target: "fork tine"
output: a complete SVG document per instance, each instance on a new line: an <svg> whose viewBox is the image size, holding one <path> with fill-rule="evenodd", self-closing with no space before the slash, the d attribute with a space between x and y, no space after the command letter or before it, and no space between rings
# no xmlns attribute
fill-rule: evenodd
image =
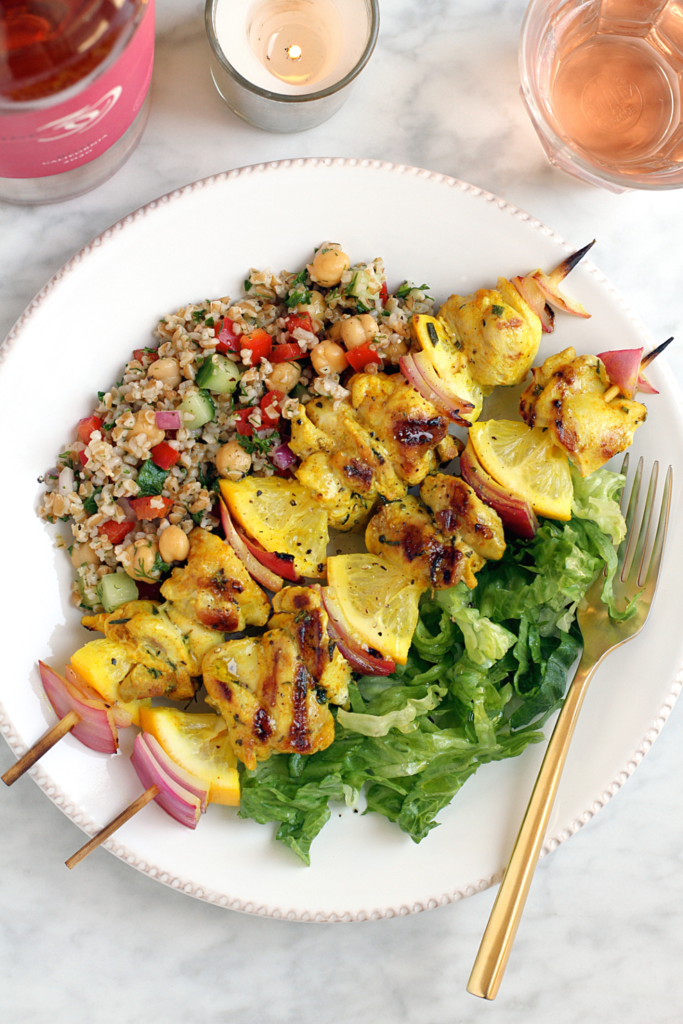
<svg viewBox="0 0 683 1024"><path fill-rule="evenodd" d="M632 526L638 503L642 478L644 461L642 456L638 462L628 501L628 506L625 514L626 530L625 536L617 552L618 562L623 572L626 563L628 551L632 540ZM621 504L623 512L626 501L627 488L624 488Z"/></svg>
<svg viewBox="0 0 683 1024"><path fill-rule="evenodd" d="M672 467L668 466L657 529L647 573L644 579L639 578L638 585L646 587L649 592L649 596L652 597L657 586L666 538L670 509L672 489L673 473Z"/></svg>
<svg viewBox="0 0 683 1024"><path fill-rule="evenodd" d="M648 540L652 518L652 514L657 483L659 463L655 461L653 465L644 508L637 540L627 575L627 563L625 559L622 569L621 580L629 587L635 587L642 571ZM633 539L632 535L629 539L629 555Z"/></svg>

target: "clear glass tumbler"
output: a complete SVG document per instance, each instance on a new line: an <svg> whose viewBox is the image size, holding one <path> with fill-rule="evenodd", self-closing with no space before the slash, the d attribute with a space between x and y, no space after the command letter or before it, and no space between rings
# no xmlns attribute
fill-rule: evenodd
<svg viewBox="0 0 683 1024"><path fill-rule="evenodd" d="M572 175L617 193L632 189L662 189L683 187L683 129L680 80L683 73L683 0L531 0L521 30L520 53L521 93L535 130L551 163Z"/></svg>

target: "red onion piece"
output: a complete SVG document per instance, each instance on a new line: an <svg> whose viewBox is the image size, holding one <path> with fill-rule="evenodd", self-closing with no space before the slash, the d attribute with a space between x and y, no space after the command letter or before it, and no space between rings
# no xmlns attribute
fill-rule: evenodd
<svg viewBox="0 0 683 1024"><path fill-rule="evenodd" d="M577 316L584 318L590 318L590 315L581 304L561 294L553 277L545 274L539 270L530 276L535 280L542 292L547 302L565 312Z"/></svg>
<svg viewBox="0 0 683 1024"><path fill-rule="evenodd" d="M656 389L642 373L639 372L636 390L644 393L653 394L659 394L658 390Z"/></svg>
<svg viewBox="0 0 683 1024"><path fill-rule="evenodd" d="M182 825L195 829L201 814L201 801L199 797L176 782L161 766L145 741L149 734L138 734L135 740L131 762L145 790L155 784L160 791L154 798L161 808Z"/></svg>
<svg viewBox="0 0 683 1024"><path fill-rule="evenodd" d="M180 766L168 755L155 737L148 733L143 733L144 740L150 752L156 760L162 770L180 786L200 799L201 812L205 814L209 799L210 786Z"/></svg>
<svg viewBox="0 0 683 1024"><path fill-rule="evenodd" d="M538 521L529 502L498 484L485 470L468 444L460 459L460 469L462 478L475 492L482 501L497 512L505 528L525 539L532 539L538 530Z"/></svg>
<svg viewBox="0 0 683 1024"><path fill-rule="evenodd" d="M271 456L271 461L278 469L285 470L293 466L297 463L297 458L286 443L283 443L274 450Z"/></svg>
<svg viewBox="0 0 683 1024"><path fill-rule="evenodd" d="M62 720L69 711L73 711L81 718L72 729L72 734L86 746L98 752L112 754L118 750L118 734L111 709L103 701L88 698L69 682L40 660L39 665L41 678L45 692L57 716Z"/></svg>
<svg viewBox="0 0 683 1024"><path fill-rule="evenodd" d="M159 429L166 430L175 430L183 428L183 423L181 415L177 409L170 411L156 411L155 416L156 425Z"/></svg>
<svg viewBox="0 0 683 1024"><path fill-rule="evenodd" d="M410 384L428 401L434 405L452 420L457 423L464 426L470 426L469 421L463 419L463 415L473 411L474 405L448 393L447 386L437 375L423 352L401 356L399 363L401 371Z"/></svg>
<svg viewBox="0 0 683 1024"><path fill-rule="evenodd" d="M638 381L641 362L644 349L642 347L638 349L626 350L615 350L599 353L598 357L603 363L611 383L619 387L624 397L631 399L638 387Z"/></svg>
<svg viewBox="0 0 683 1024"><path fill-rule="evenodd" d="M321 589L322 602L329 619L327 626L328 633L336 643L344 657L355 671L370 675L385 676L392 674L396 667L395 663L390 659L382 657L379 653L373 654L368 645L353 636L351 629L338 603L333 587L328 586Z"/></svg>
<svg viewBox="0 0 683 1024"><path fill-rule="evenodd" d="M544 333L551 333L554 329L554 312L547 303L544 295L534 277L513 277L511 282L532 310L539 317Z"/></svg>
<svg viewBox="0 0 683 1024"><path fill-rule="evenodd" d="M250 575L261 585L274 592L281 590L284 584L284 580L261 564L251 553L244 540L237 531L225 503L221 497L220 503L221 520L225 535L226 542L231 546L238 558L242 561Z"/></svg>

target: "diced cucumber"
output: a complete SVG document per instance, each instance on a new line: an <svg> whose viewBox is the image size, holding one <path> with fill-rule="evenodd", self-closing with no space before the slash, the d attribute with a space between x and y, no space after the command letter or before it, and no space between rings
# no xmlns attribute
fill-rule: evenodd
<svg viewBox="0 0 683 1024"><path fill-rule="evenodd" d="M209 393L204 389L187 396L178 408L183 417L184 429L192 430L198 429L215 418L215 406ZM191 419L185 417L186 412L192 415Z"/></svg>
<svg viewBox="0 0 683 1024"><path fill-rule="evenodd" d="M83 581L80 577L77 577L76 582L79 591L80 599L80 606L89 610L93 610L96 606L96 602L94 602L90 599L86 597L84 588Z"/></svg>
<svg viewBox="0 0 683 1024"><path fill-rule="evenodd" d="M361 298L366 295L370 277L367 271L358 270L355 274L353 279L346 289L348 295Z"/></svg>
<svg viewBox="0 0 683 1024"><path fill-rule="evenodd" d="M131 601L138 600L139 596L138 587L132 578L125 572L116 572L103 576L96 589L105 612L110 613L123 604Z"/></svg>
<svg viewBox="0 0 683 1024"><path fill-rule="evenodd" d="M223 355L217 353L207 358L197 373L195 381L198 387L207 389L212 392L219 394L230 393L234 391L240 378L240 374L234 362Z"/></svg>

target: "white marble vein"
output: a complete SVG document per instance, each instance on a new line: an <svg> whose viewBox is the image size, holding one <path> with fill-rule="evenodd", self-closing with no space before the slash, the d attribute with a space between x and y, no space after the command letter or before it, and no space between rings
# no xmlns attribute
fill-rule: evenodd
<svg viewBox="0 0 683 1024"><path fill-rule="evenodd" d="M683 704L678 704L656 746L628 784L594 821L540 865L500 996L494 1004L481 1004L463 990L494 895L493 891L430 913L360 925L306 926L241 916L187 898L143 877L101 850L70 875L62 862L82 841L78 831L27 778L0 796L0 1019L15 1024L106 1024L153 1021L169 1024L314 1024L391 1022L395 1024L547 1024L677 1023L683 1003L682 754ZM116 177L88 196L59 206L27 210L0 205L0 338L50 276L80 247L123 215L172 188L225 169L261 161L300 156L360 156L416 164L475 182L536 215L577 245L597 236L595 262L622 291L658 340L683 330L681 301L683 192L610 195L576 181L547 165L519 98L516 47L524 0L383 0L381 34L375 55L344 109L330 122L300 136L271 136L243 124L222 105L208 78L201 0L161 0L153 104L148 128L138 151ZM683 348L670 360L683 382ZM9 749L1 744L0 774L12 761Z"/></svg>

